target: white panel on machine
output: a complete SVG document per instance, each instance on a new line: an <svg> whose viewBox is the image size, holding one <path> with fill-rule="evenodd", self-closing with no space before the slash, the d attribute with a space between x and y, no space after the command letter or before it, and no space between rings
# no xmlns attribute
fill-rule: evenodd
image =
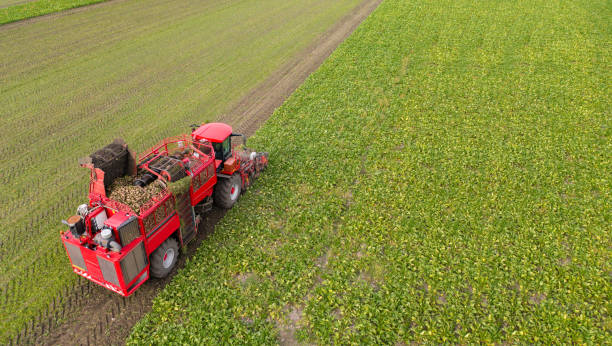
<svg viewBox="0 0 612 346"><path fill-rule="evenodd" d="M103 226L105 221L108 219L106 211L103 208L102 211L95 216L93 220L94 220L95 225L92 225L95 227L93 227L96 231L102 229Z"/></svg>

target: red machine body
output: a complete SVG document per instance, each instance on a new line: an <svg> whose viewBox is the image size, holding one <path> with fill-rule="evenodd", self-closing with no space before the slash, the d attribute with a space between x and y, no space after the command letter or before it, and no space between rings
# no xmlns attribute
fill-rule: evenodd
<svg viewBox="0 0 612 346"><path fill-rule="evenodd" d="M228 137L232 134L232 129L229 125L222 123L209 123L203 125L191 133L193 138L198 141L203 140L207 140L211 142L219 143L224 141Z"/></svg>
<svg viewBox="0 0 612 346"><path fill-rule="evenodd" d="M108 289L127 297L152 276L162 277L167 275L175 265L179 247L195 238L201 214L212 208L213 201L222 208L231 208L241 194L267 165L267 154L232 150L231 139L235 137L229 125L217 123L203 125L189 135L167 138L138 157L137 161L130 167L130 158L126 159L125 173L138 173L138 184L156 183L163 187L160 192L141 206L139 210L133 210L127 205L107 197L106 192L111 182L107 175L117 173L108 168L98 166L90 161L81 164L91 170L88 204L79 207L78 214L63 222L71 228L60 236L65 247L74 272ZM188 190L174 195L168 188L169 183L189 178Z"/></svg>

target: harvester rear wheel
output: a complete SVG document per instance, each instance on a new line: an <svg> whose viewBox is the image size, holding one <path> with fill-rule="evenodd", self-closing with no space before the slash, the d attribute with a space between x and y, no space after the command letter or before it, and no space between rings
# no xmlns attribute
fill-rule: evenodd
<svg viewBox="0 0 612 346"><path fill-rule="evenodd" d="M235 173L229 178L223 178L218 181L215 187L214 196L214 201L216 205L222 208L229 209L235 204L239 197L241 192L241 179L239 174Z"/></svg>
<svg viewBox="0 0 612 346"><path fill-rule="evenodd" d="M169 238L165 241L151 254L150 259L151 264L150 268L150 272L151 276L158 278L163 278L167 276L173 269L177 262L177 258L179 254L178 249L178 244L176 240L172 238Z"/></svg>

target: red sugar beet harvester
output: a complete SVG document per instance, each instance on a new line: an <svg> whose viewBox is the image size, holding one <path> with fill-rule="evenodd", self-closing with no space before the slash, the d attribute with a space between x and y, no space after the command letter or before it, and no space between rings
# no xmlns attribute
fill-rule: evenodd
<svg viewBox="0 0 612 346"><path fill-rule="evenodd" d="M74 272L123 296L129 296L151 276L161 278L167 276L176 265L179 248L195 238L202 214L212 209L213 203L222 208L229 209L267 166L269 154L253 152L232 142L247 142L243 135L233 133L229 125L221 123L209 123L193 129L191 134L167 138L137 157L121 138L80 161L81 166L91 169L89 189L89 203L80 205L76 214L63 221L70 229L61 233L61 239L66 249ZM136 210L119 201L109 198L106 193L116 178L133 176L133 185L144 189L151 184L157 184L158 192Z"/></svg>

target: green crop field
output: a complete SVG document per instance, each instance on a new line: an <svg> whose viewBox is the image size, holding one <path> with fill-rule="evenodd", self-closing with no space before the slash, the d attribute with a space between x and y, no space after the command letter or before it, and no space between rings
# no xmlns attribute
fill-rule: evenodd
<svg viewBox="0 0 612 346"><path fill-rule="evenodd" d="M77 276L71 272L67 256L59 240L60 220L73 214L77 205L86 201L88 172L78 166L77 160L120 136L139 152L164 137L189 132L189 125L214 118L224 112L270 74L289 62L359 3L359 0L237 1L144 0L115 2L69 15L0 28L0 196L0 339L0 343L47 308L51 300L76 281Z"/></svg>
<svg viewBox="0 0 612 346"><path fill-rule="evenodd" d="M108 0L0 0L0 25L34 17L65 10L102 2Z"/></svg>
<svg viewBox="0 0 612 346"><path fill-rule="evenodd" d="M4 8L17 5L26 2L31 2L27 0L0 0L0 8Z"/></svg>
<svg viewBox="0 0 612 346"><path fill-rule="evenodd" d="M610 1L418 1L386 0L251 139L251 147L270 151L271 163L265 174L217 226L215 232L155 300L153 309L135 328L128 343L290 343L299 341L323 344L435 343L609 343L612 339L611 130Z"/></svg>

